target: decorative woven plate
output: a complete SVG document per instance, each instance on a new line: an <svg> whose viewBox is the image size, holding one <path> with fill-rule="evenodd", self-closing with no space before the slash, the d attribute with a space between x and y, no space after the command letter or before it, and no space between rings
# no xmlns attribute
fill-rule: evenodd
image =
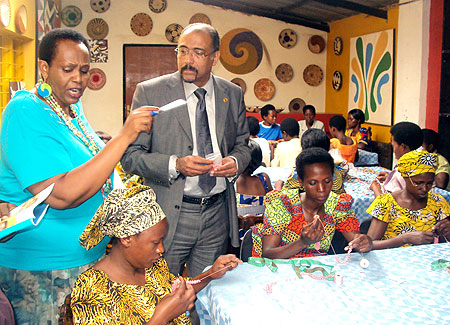
<svg viewBox="0 0 450 325"><path fill-rule="evenodd" d="M91 9L98 13L102 13L107 11L110 7L110 0L91 0L90 3Z"/></svg>
<svg viewBox="0 0 450 325"><path fill-rule="evenodd" d="M20 6L16 13L15 20L16 30L21 34L25 33L25 32L27 28L27 11L25 5L21 5L23 6Z"/></svg>
<svg viewBox="0 0 450 325"><path fill-rule="evenodd" d="M231 80L231 82L239 86L242 90L245 95L245 93L247 88L246 84L244 80L240 78L235 78Z"/></svg>
<svg viewBox="0 0 450 325"><path fill-rule="evenodd" d="M211 25L211 21L208 16L202 13L196 13L190 18L189 23L189 24L196 23L203 23Z"/></svg>
<svg viewBox="0 0 450 325"><path fill-rule="evenodd" d="M259 99L263 101L266 101L272 99L274 95L275 91L275 86L273 82L270 79L266 78L262 78L257 81L254 86L254 90L255 96Z"/></svg>
<svg viewBox="0 0 450 325"><path fill-rule="evenodd" d="M176 43L177 43L183 29L184 28L180 25L175 23L168 25L165 32L166 39L171 42Z"/></svg>
<svg viewBox="0 0 450 325"><path fill-rule="evenodd" d="M309 65L304 69L303 74L304 81L309 85L312 86L318 86L321 82L323 78L323 72L321 68L319 66L315 65Z"/></svg>
<svg viewBox="0 0 450 325"><path fill-rule="evenodd" d="M130 25L131 30L137 35L140 36L144 36L148 35L151 31L153 26L153 23L151 17L145 13L140 13L136 14L131 18Z"/></svg>
<svg viewBox="0 0 450 325"><path fill-rule="evenodd" d="M0 9L1 7L0 14L0 22L3 27L7 27L10 23L11 17L11 8L9 0L0 0Z"/></svg>
<svg viewBox="0 0 450 325"><path fill-rule="evenodd" d="M88 84L88 88L93 90L97 90L102 89L106 82L106 76L104 72L101 69L97 68L93 68L91 69L90 70L90 78Z"/></svg>
<svg viewBox="0 0 450 325"><path fill-rule="evenodd" d="M286 48L290 48L294 47L297 41L297 35L295 31L291 29L285 29L281 31L279 35L279 41L281 45L282 46Z"/></svg>
<svg viewBox="0 0 450 325"><path fill-rule="evenodd" d="M342 86L342 75L340 71L335 71L333 74L332 81L332 85L335 90L340 90Z"/></svg>
<svg viewBox="0 0 450 325"><path fill-rule="evenodd" d="M295 98L291 100L289 104L289 111L293 113L298 113L302 112L303 107L307 104L305 102L303 99L299 98Z"/></svg>
<svg viewBox="0 0 450 325"><path fill-rule="evenodd" d="M335 55L340 55L342 53L343 47L343 42L342 38L338 36L338 37L335 38L333 44L333 50Z"/></svg>
<svg viewBox="0 0 450 325"><path fill-rule="evenodd" d="M308 47L311 52L317 54L322 52L325 48L325 42L324 38L318 35L314 35L310 37L308 41Z"/></svg>
<svg viewBox="0 0 450 325"><path fill-rule="evenodd" d="M293 71L292 67L289 64L283 63L279 65L278 65L275 71L276 76L279 81L284 82L289 82L293 77Z"/></svg>
<svg viewBox="0 0 450 325"><path fill-rule="evenodd" d="M167 1L165 0L149 0L149 7L152 12L156 13L160 13L164 11L167 7Z"/></svg>
<svg viewBox="0 0 450 325"><path fill-rule="evenodd" d="M235 74L245 74L254 71L259 65L263 57L263 45L259 37L255 33L248 29L242 28L238 28L230 31L221 37L220 52L220 61L225 69Z"/></svg>
<svg viewBox="0 0 450 325"><path fill-rule="evenodd" d="M82 19L82 12L78 7L71 5L67 6L62 10L61 15L61 19L64 24L68 27L73 27L78 26Z"/></svg>
<svg viewBox="0 0 450 325"><path fill-rule="evenodd" d="M109 31L108 23L107 25L106 21L101 18L95 18L91 20L90 20L87 26L87 32L91 39L105 39Z"/></svg>

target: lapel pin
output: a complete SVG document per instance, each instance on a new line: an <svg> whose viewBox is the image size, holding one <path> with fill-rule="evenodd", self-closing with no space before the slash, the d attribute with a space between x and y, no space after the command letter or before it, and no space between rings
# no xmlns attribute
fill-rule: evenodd
<svg viewBox="0 0 450 325"><path fill-rule="evenodd" d="M225 102L228 102L228 98L224 98L223 101L223 102L227 103Z"/></svg>

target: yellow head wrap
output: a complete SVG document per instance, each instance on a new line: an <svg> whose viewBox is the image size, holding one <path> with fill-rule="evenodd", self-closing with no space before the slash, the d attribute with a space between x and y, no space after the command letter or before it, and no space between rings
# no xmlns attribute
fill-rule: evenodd
<svg viewBox="0 0 450 325"><path fill-rule="evenodd" d="M161 208L156 201L156 196L154 192L150 187L139 185L128 189L118 189L112 190L100 207L99 207L94 216L83 232L79 239L82 246L89 250L98 244L106 236L121 238L138 234L147 229L155 225L166 217Z"/></svg>
<svg viewBox="0 0 450 325"><path fill-rule="evenodd" d="M437 155L433 153L430 153L420 148L419 149L412 151L405 154L399 159L398 164L398 171L401 173L402 177L410 177L429 172L431 173L435 173L437 166Z"/></svg>

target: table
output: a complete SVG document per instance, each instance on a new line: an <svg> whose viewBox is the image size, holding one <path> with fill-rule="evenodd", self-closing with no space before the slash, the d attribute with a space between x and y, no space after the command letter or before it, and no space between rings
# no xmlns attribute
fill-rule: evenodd
<svg viewBox="0 0 450 325"><path fill-rule="evenodd" d="M395 323L450 324L450 307L448 303L450 294L450 275L444 270L431 271L430 263L441 258L450 260L450 244L446 243L373 251L364 255L370 262L368 269L362 269L359 265L361 258L360 253L352 253L348 263L337 267L340 274L344 276L343 284L339 287L332 282L315 280L308 277L298 279L290 265L279 264L275 274L266 267L257 267L244 263L226 274L223 278L213 281L197 295L196 308L202 324L298 324L310 322L316 324L328 324L332 322L336 324L390 324ZM327 264L338 265L333 255L312 258ZM266 285L275 282L272 293L268 293L264 290ZM341 261L344 256L340 255Z"/></svg>

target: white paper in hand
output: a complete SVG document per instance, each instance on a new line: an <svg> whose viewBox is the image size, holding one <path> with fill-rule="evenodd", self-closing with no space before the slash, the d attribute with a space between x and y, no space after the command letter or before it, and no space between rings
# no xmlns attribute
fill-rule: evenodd
<svg viewBox="0 0 450 325"><path fill-rule="evenodd" d="M186 100L180 99L178 99L165 105L159 108L159 111L168 111L182 106L187 104Z"/></svg>

